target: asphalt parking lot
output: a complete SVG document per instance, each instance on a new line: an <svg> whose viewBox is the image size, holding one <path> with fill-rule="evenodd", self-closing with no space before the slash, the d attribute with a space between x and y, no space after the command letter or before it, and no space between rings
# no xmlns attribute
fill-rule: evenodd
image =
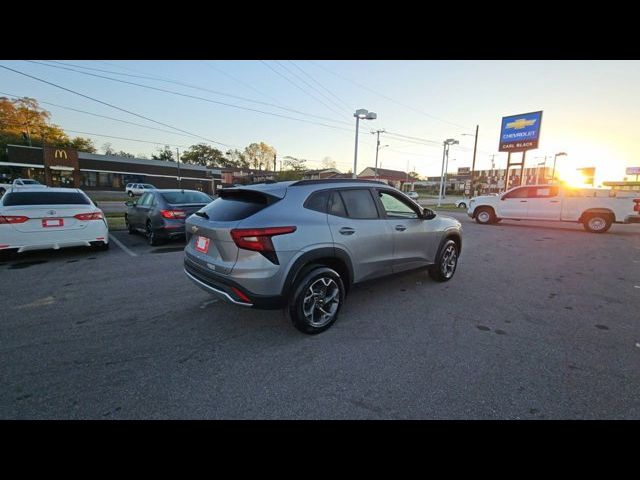
<svg viewBox="0 0 640 480"><path fill-rule="evenodd" d="M282 312L249 310L218 301L192 284L182 272L183 242L177 241L158 247L148 247L143 237L115 231L110 251L94 252L81 249L30 253L16 259L0 260L0 419L190 419L194 418L393 419L611 419L640 418L640 227L615 224L607 235L587 234L580 225L504 221L496 226L478 226L463 214L451 213L463 223L463 251L455 278L444 284L434 282L423 272L403 274L354 287L335 326L319 336L299 334Z"/></svg>

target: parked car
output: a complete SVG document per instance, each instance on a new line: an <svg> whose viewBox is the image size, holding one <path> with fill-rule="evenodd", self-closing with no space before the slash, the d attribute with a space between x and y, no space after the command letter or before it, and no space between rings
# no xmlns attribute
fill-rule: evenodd
<svg viewBox="0 0 640 480"><path fill-rule="evenodd" d="M2 197L6 191L14 190L18 190L26 188L49 188L45 185L41 185L38 181L31 179L23 179L19 178L10 183L0 183L0 197Z"/></svg>
<svg viewBox="0 0 640 480"><path fill-rule="evenodd" d="M503 219L580 222L588 232L603 233L609 230L613 223L640 223L640 199L627 196L611 196L612 192L608 190L586 189L575 189L553 185L533 185L516 187L498 196L482 196L471 199L467 214L481 224L489 224L496 223Z"/></svg>
<svg viewBox="0 0 640 480"><path fill-rule="evenodd" d="M184 237L185 233L185 220L188 216L202 208L213 200L210 196L203 192L192 190L162 189L147 190L137 201L126 201L127 210L125 214L125 223L130 234L141 232L145 234L150 245L154 246L170 239Z"/></svg>
<svg viewBox="0 0 640 480"><path fill-rule="evenodd" d="M455 202L454 202L456 207L459 208L465 209L468 207L469 201L471 199L464 198Z"/></svg>
<svg viewBox="0 0 640 480"><path fill-rule="evenodd" d="M419 198L419 194L415 191L409 191L408 193L407 191L407 196L413 200L417 200Z"/></svg>
<svg viewBox="0 0 640 480"><path fill-rule="evenodd" d="M401 192L380 182L360 180L326 180L287 182L220 189L217 199L187 219L187 240L184 263L186 275L201 288L237 305L258 308L286 308L296 328L310 335L324 331L335 322L346 295L353 284L394 273L424 267L436 281L449 281L455 273L461 249L461 225L457 220L439 215L420 206Z"/></svg>
<svg viewBox="0 0 640 480"><path fill-rule="evenodd" d="M126 185L125 191L129 197L138 196L143 194L147 191L151 189L155 189L156 187L154 185L142 183L131 183Z"/></svg>
<svg viewBox="0 0 640 480"><path fill-rule="evenodd" d="M95 249L107 249L109 245L108 226L103 213L82 190L73 188L49 188L45 189L25 189L8 191L0 200L0 252L5 251L22 252L31 250L52 249L79 246L93 247Z"/></svg>

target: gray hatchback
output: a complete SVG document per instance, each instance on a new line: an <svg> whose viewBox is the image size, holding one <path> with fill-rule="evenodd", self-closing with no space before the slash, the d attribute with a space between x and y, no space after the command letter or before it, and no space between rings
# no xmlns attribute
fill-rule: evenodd
<svg viewBox="0 0 640 480"><path fill-rule="evenodd" d="M380 182L355 180L304 180L295 182L283 182L221 189L217 199L189 217L186 222L187 244L185 250L184 268L187 276L201 288L237 305L258 308L286 308L296 328L305 333L313 334L324 331L335 322L346 295L353 284L398 272L425 267L436 281L448 281L454 276L461 250L461 225L457 220L439 215L420 206L401 192Z"/></svg>

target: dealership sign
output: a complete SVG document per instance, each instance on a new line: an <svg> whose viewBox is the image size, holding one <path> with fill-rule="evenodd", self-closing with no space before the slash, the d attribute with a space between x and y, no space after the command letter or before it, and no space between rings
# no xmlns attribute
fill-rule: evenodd
<svg viewBox="0 0 640 480"><path fill-rule="evenodd" d="M640 175L640 167L627 167L626 170L626 175Z"/></svg>
<svg viewBox="0 0 640 480"><path fill-rule="evenodd" d="M514 152L519 152L538 148L538 143L539 139L542 115L542 111L503 117L501 126L499 147L499 151Z"/></svg>

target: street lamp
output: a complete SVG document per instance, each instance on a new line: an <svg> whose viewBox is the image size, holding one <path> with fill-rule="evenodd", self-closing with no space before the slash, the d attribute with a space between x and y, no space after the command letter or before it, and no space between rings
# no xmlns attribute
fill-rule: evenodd
<svg viewBox="0 0 640 480"><path fill-rule="evenodd" d="M373 120L377 119L377 114L369 111L365 109L359 109L353 114L356 119L356 126L355 145L354 162L354 166L352 176L353 179L357 178L357 161L358 143L359 123L360 119Z"/></svg>
<svg viewBox="0 0 640 480"><path fill-rule="evenodd" d="M555 179L555 172L556 160L558 156L567 156L567 153L563 152L558 152L560 153L556 153L554 157L554 162L552 174L552 183Z"/></svg>
<svg viewBox="0 0 640 480"><path fill-rule="evenodd" d="M444 185L445 165L445 159L448 165L448 154L450 145L459 144L459 141L454 139L448 139L443 142L443 157L441 174L440 187L437 207L441 206L441 201L443 197L443 191L445 187Z"/></svg>

